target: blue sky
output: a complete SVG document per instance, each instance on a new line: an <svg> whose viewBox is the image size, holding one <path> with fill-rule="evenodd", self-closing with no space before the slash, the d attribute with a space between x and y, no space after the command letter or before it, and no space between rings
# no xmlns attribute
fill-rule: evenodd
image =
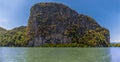
<svg viewBox="0 0 120 62"><path fill-rule="evenodd" d="M32 7L35 3L44 2L55 2L62 3L68 6L76 11L80 14L84 14L90 16L96 20L100 25L110 30L111 40L111 42L120 42L120 23L119 25L120 21L120 0L0 0L0 26L5 28L8 29L12 29L16 27L22 26L22 25L26 26L28 21L30 11L31 5Z"/></svg>

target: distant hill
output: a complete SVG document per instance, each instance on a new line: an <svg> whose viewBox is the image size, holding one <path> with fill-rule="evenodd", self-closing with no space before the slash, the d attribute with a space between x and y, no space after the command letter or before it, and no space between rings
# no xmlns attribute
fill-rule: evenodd
<svg viewBox="0 0 120 62"><path fill-rule="evenodd" d="M26 34L26 27L24 26L20 26L22 27L15 28L11 30L9 30L2 34L3 33L0 33L1 34L3 35L0 36L0 46L26 46L27 45L26 40L27 39ZM28 36L28 38L29 38L29 37Z"/></svg>
<svg viewBox="0 0 120 62"><path fill-rule="evenodd" d="M4 34L5 34L7 30L1 27L0 28L0 39L1 39ZM0 41L1 41L2 40L0 40Z"/></svg>
<svg viewBox="0 0 120 62"><path fill-rule="evenodd" d="M0 33L7 31L7 30L1 27L0 28Z"/></svg>
<svg viewBox="0 0 120 62"><path fill-rule="evenodd" d="M38 47L36 46L45 47L108 47L110 44L110 39L109 30L100 26L94 19L88 16L82 14L78 14L78 13L67 6L64 5L59 3L38 3L33 6L32 7L30 11L30 16L28 21L28 25L27 27L23 26L16 28L15 28L12 30L7 31L2 37L1 35L0 41L0 45L3 46L21 46ZM2 29L1 31L3 31Z"/></svg>

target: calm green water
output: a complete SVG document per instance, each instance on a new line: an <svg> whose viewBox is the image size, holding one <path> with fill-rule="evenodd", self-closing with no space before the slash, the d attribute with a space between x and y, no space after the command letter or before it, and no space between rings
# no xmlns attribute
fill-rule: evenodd
<svg viewBox="0 0 120 62"><path fill-rule="evenodd" d="M120 48L0 48L0 62L120 62Z"/></svg>

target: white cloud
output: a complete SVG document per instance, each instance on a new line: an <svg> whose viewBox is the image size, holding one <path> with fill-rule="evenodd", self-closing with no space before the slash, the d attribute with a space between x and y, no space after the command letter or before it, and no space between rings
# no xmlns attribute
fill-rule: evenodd
<svg viewBox="0 0 120 62"><path fill-rule="evenodd" d="M120 43L120 40L113 40L113 42L118 43Z"/></svg>
<svg viewBox="0 0 120 62"><path fill-rule="evenodd" d="M9 22L11 22L11 23L17 21L15 20L14 19L14 18L18 12L18 10L19 12L21 8L24 3L25 0L0 0L0 26L7 29L11 28L10 27L10 23ZM8 27L9 27L10 28L8 28Z"/></svg>

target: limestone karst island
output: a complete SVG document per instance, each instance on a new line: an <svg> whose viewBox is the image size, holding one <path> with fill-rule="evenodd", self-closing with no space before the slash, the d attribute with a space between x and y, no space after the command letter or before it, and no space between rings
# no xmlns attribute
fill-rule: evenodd
<svg viewBox="0 0 120 62"><path fill-rule="evenodd" d="M23 26L15 28L11 30L7 30L1 27L0 30L0 46L13 47L109 47L110 45L110 37L109 30L101 26L92 18L88 16L82 14L78 14L77 12L63 4L59 3L38 3L34 5L33 5L31 9L30 10L30 14L27 26Z"/></svg>

